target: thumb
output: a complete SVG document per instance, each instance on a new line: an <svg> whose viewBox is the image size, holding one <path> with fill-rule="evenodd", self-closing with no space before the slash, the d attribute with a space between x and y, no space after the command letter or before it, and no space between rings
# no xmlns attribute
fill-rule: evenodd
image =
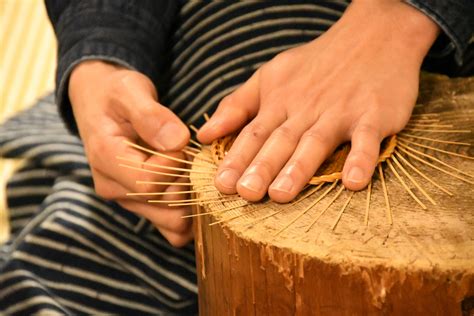
<svg viewBox="0 0 474 316"><path fill-rule="evenodd" d="M125 84L127 88L126 96L121 102L126 109L127 118L140 138L150 145L161 151L176 151L180 150L189 142L190 134L189 130L185 124L169 109L157 102L156 97L156 92L153 85L149 79L140 74L140 75Z"/></svg>
<svg viewBox="0 0 474 316"><path fill-rule="evenodd" d="M259 107L259 70L257 70L248 81L247 81L232 93L225 97L220 103L216 111L209 121L200 129L197 135L198 140L205 144L211 142L216 139L237 131L240 129L257 114Z"/></svg>

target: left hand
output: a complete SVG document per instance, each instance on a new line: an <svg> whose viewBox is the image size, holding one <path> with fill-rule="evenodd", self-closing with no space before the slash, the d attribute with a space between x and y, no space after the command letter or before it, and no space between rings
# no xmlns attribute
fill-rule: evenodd
<svg viewBox="0 0 474 316"><path fill-rule="evenodd" d="M411 6L395 0L362 0L353 2L339 21L318 39L281 53L257 70L247 82L222 100L216 112L199 132L198 137L201 142L208 143L215 139L242 129L228 154L220 166L215 181L216 186L221 192L229 194L237 192L244 198L253 201L261 200L268 191L271 198L278 202L290 202L302 189L325 159L340 143L351 140L352 147L343 170L343 184L352 191L362 189L368 184L376 165L382 139L401 130L407 123L417 97L419 74L422 61L438 34L438 27L432 20Z"/></svg>

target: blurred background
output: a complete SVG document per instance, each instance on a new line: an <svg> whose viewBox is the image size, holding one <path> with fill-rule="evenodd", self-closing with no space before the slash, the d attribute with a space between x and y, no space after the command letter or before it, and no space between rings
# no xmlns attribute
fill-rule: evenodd
<svg viewBox="0 0 474 316"><path fill-rule="evenodd" d="M34 104L36 99L54 89L54 75L56 64L56 44L53 30L49 22L43 0L0 0L0 124L19 111ZM21 161L4 160L0 157L0 243L6 240L9 234L8 215L5 198L5 185L12 172L20 165Z"/></svg>

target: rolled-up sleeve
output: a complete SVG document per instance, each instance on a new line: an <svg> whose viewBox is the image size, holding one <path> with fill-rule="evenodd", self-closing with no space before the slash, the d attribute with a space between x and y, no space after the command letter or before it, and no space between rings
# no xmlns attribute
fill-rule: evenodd
<svg viewBox="0 0 474 316"><path fill-rule="evenodd" d="M474 0L405 0L405 2L413 6L423 12L437 23L442 31L437 43L429 53L434 56L444 57L450 54L454 51L454 56L458 65L462 65L464 54L470 42L473 41L474 31Z"/></svg>
<svg viewBox="0 0 474 316"><path fill-rule="evenodd" d="M82 61L95 59L111 62L139 71L147 76L156 84L163 65L164 56L167 48L166 44L169 32L176 14L179 1L169 0L85 0L78 1L69 0L45 0L48 14L54 28L58 43L58 62L56 76L56 98L62 115L71 130L76 131L74 120L67 93L69 77L74 67Z"/></svg>

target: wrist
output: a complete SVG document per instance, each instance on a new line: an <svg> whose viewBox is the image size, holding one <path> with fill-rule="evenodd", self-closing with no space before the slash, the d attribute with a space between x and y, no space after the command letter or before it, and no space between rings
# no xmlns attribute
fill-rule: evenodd
<svg viewBox="0 0 474 316"><path fill-rule="evenodd" d="M363 21L379 32L384 32L386 38L390 39L391 44L395 45L395 48L412 56L421 64L421 63L438 36L440 30L438 25L429 17L419 10L400 0L354 0L348 9L348 17L360 22Z"/></svg>

